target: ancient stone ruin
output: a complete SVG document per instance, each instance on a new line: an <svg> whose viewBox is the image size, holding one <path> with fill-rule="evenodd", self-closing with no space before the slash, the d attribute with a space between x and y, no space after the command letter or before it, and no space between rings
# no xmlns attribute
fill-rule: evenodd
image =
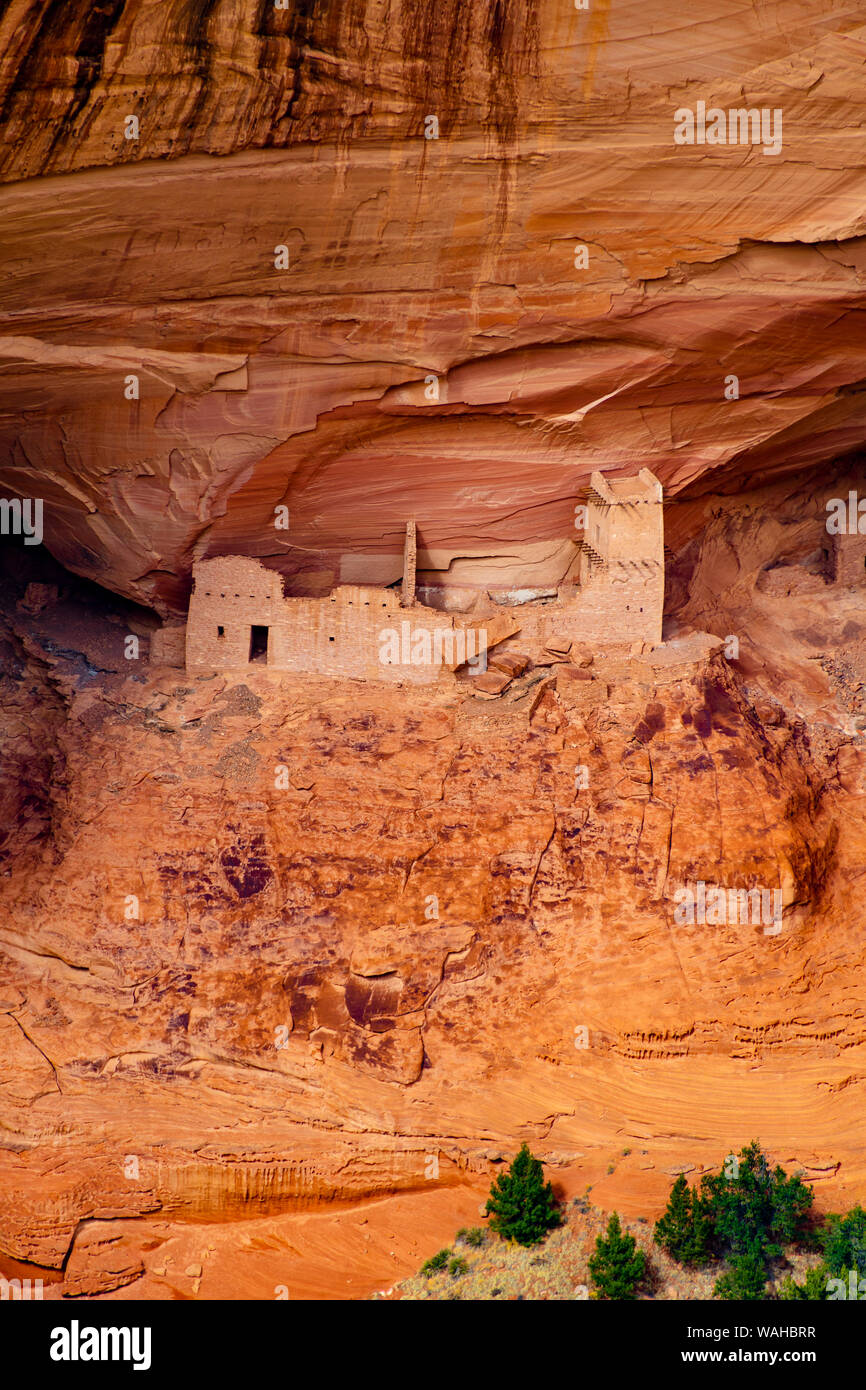
<svg viewBox="0 0 866 1390"><path fill-rule="evenodd" d="M856 530L833 535L830 538L827 574L829 581L840 586L851 587L866 584L866 535Z"/></svg>
<svg viewBox="0 0 866 1390"><path fill-rule="evenodd" d="M259 661L278 671L379 680L395 675L425 683L437 678L432 663L397 666L387 660L387 633L397 634L398 646L409 613L415 618L422 614L425 629L446 630L453 637L453 617L413 604L403 606L399 593L378 587L340 585L327 598L296 598L283 596L281 575L254 559L232 556L201 561L194 568L194 585L187 624L186 663L188 671L242 668Z"/></svg>
<svg viewBox="0 0 866 1390"><path fill-rule="evenodd" d="M634 478L607 481L600 472L592 473L580 567L580 587L568 607L569 630L577 641L608 642L615 641L644 642L656 645L661 642L664 595L664 549L663 494L661 483L644 467Z"/></svg>
<svg viewBox="0 0 866 1390"><path fill-rule="evenodd" d="M421 605L415 598L416 523L407 524L401 589L340 585L326 598L285 597L281 575L253 558L227 555L195 563L185 642L185 661L188 671L239 669L257 662L281 671L373 680L405 679L425 684L479 656L479 647L489 647L519 632L523 641L542 645L565 633L571 641L600 646L661 643L664 576L662 485L648 470L642 468L636 477L607 481L599 471L592 474L580 553L579 584L561 588L555 601L527 603L505 615L492 604L480 605L469 620Z"/></svg>

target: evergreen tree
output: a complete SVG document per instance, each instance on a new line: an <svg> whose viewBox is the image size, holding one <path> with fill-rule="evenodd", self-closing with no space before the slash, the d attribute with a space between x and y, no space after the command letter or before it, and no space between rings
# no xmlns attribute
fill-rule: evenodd
<svg viewBox="0 0 866 1390"><path fill-rule="evenodd" d="M713 1245L716 1253L760 1257L765 1266L767 1259L783 1254L783 1247L802 1235L813 1201L813 1191L796 1176L788 1178L781 1166L771 1170L758 1142L754 1141L740 1152L737 1176L729 1176L724 1172L703 1177L701 1194L713 1225Z"/></svg>
<svg viewBox="0 0 866 1390"><path fill-rule="evenodd" d="M725 1301L759 1301L765 1297L767 1277L767 1267L760 1249L753 1249L734 1257L729 1268L716 1282L714 1289L715 1296Z"/></svg>
<svg viewBox="0 0 866 1390"><path fill-rule="evenodd" d="M832 1276L847 1278L848 1269L857 1269L859 1277L866 1277L866 1211L858 1204L844 1216L834 1214L829 1216L821 1240L827 1265Z"/></svg>
<svg viewBox="0 0 866 1390"><path fill-rule="evenodd" d="M636 1289L646 1271L646 1257L643 1251L637 1250L634 1236L621 1230L618 1214L614 1212L610 1217L605 1238L597 1237L595 1252L589 1260L589 1271L595 1290L600 1297L613 1300L633 1300L636 1296Z"/></svg>
<svg viewBox="0 0 866 1390"><path fill-rule="evenodd" d="M531 1155L528 1145L524 1143L507 1173L501 1174L492 1185L486 1208L491 1217L490 1226L502 1236L526 1246L540 1242L550 1229L562 1224L550 1182L544 1183L542 1163Z"/></svg>
<svg viewBox="0 0 866 1390"><path fill-rule="evenodd" d="M829 1272L825 1264L807 1271L805 1280L803 1284L797 1284L792 1276L785 1280L779 1291L779 1299L783 1301L827 1301L828 1297L827 1281Z"/></svg>
<svg viewBox="0 0 866 1390"><path fill-rule="evenodd" d="M685 1175L681 1173L674 1182L665 1212L655 1225L654 1238L672 1257L681 1263L695 1265L705 1263L709 1256L709 1244L712 1234L712 1222L707 1202L702 1197L698 1190L689 1187Z"/></svg>

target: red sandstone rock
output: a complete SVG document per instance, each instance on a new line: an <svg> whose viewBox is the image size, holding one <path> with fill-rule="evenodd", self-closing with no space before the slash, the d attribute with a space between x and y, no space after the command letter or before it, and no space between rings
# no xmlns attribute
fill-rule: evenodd
<svg viewBox="0 0 866 1390"><path fill-rule="evenodd" d="M58 599L57 586L49 584L29 583L26 588L24 596L19 602L20 609L35 616L41 613L48 606L56 603Z"/></svg>
<svg viewBox="0 0 866 1390"><path fill-rule="evenodd" d="M707 0L694 24L668 3L642 15L631 7L513 6L503 30L493 0L439 8L435 25L317 0L299 31L293 13L271 10L263 33L252 0L227 19L218 6L194 33L192 11L131 0L115 18L72 0L49 33L35 4L14 4L2 17L3 164L7 187L0 241L6 266L2 488L44 497L46 542L66 566L141 601L184 611L193 556L245 553L275 562L299 594L399 578L407 514L417 519L419 582L545 587L565 582L576 566L574 497L597 466L622 477L645 463L682 502L676 548L699 535L708 493L832 462L862 440L865 345L857 328L863 253L858 216L864 171L857 144L861 38L843 0L817 12L807 0L782 0L769 27L758 10ZM674 112L697 101L784 109L781 153L674 144ZM441 123L438 141L423 138L431 111ZM275 269L275 246L287 245L289 269ZM124 138L129 113L140 119L139 139ZM127 376L139 376L139 399L124 397ZM288 508L288 530L275 529L276 507ZM739 399L724 397L729 375L739 378Z"/></svg>
<svg viewBox="0 0 866 1390"><path fill-rule="evenodd" d="M490 2L395 15L316 1L302 22L246 3L195 22L189 7L128 3L116 14L71 0L45 26L42 6L15 3L0 18L4 178L1 495L44 498L46 546L72 571L163 612L185 616L194 559L237 554L266 560L298 598L400 580L407 517L415 517L419 593L475 623L478 595L570 591L579 566L575 508L596 469L620 479L646 464L666 486L668 640L662 649L588 654L595 679L543 680L523 702L462 700L460 690L365 689L350 681L173 671L179 632L32 570L29 550L13 550L0 595L0 1041L0 1253L65 1270L64 1293L271 1297L286 1261L315 1296L368 1289L447 1240L520 1140L619 1207L665 1200L665 1169L710 1163L756 1134L780 1162L800 1161L839 1205L866 1198L862 1128L866 1006L862 971L866 637L860 536L828 542L827 502L862 488L863 392L863 158L857 104L864 45L849 4L782 0L773 15L709 0L696 18L667 6L510 7L502 28ZM781 153L673 145L672 111L701 100L785 108ZM784 929L678 927L671 892L695 880L780 885ZM540 649L567 635L532 625L515 606L491 636ZM624 1140L650 1157L624 1175L603 1176ZM373 1251L359 1250L358 1203L398 1192L372 1207ZM123 138L131 104L142 122L139 141ZM423 139L428 112L439 112L440 140Z"/></svg>
<svg viewBox="0 0 866 1390"><path fill-rule="evenodd" d="M9 747L25 754L4 764L5 783L23 808L35 786L26 738L40 742L49 815L32 818L30 837L8 843L2 902L6 1050L12 1058L0 1105L12 1146L1 1159L0 1245L11 1254L59 1267L81 1220L177 1212L234 1223L265 1199L278 1211L423 1185L428 1153L440 1152L441 1182L489 1172L490 1135L507 1153L529 1124L541 1154L553 1112L556 1144L594 1153L636 1131L657 1162L718 1161L718 1149L751 1135L841 1161L845 1183L866 1181L858 1156L856 1086L837 1087L863 1045L855 888L866 831L848 736L806 745L797 718L760 693L761 718L752 712L751 683L711 640L672 642L667 660L639 677L538 686L531 717L496 702L476 712L456 694L314 683L261 670L203 680L141 666L93 677L46 637L13 605L10 616L30 652L25 680L7 680L0 705ZM672 928L671 886L690 879L782 882L787 903L783 934ZM827 589L828 648L850 620L844 592ZM570 694L600 685L602 699L584 710ZM764 833L757 839L743 805L760 806ZM65 623L95 653L83 616ZM576 1026L588 1026L588 1051L574 1050ZM675 1123L707 1139L668 1139ZM61 1132L67 1161L59 1170L52 1155ZM107 652L106 620L88 619ZM759 604L739 621L766 622ZM126 918L129 893L138 898L138 917Z"/></svg>
<svg viewBox="0 0 866 1390"><path fill-rule="evenodd" d="M496 671L500 671L512 678L520 676L530 664L530 658L523 653L508 651L500 652L496 651L488 663L489 668Z"/></svg>
<svg viewBox="0 0 866 1390"><path fill-rule="evenodd" d="M506 673L495 670L490 670L474 678L472 682L472 693L483 698L489 698L498 696L510 685L512 677Z"/></svg>
<svg viewBox="0 0 866 1390"><path fill-rule="evenodd" d="M65 1268L62 1292L64 1296L73 1297L102 1294L116 1290L135 1281L144 1273L145 1267L141 1255L142 1234L137 1230L130 1231L128 1222L98 1221L78 1232Z"/></svg>

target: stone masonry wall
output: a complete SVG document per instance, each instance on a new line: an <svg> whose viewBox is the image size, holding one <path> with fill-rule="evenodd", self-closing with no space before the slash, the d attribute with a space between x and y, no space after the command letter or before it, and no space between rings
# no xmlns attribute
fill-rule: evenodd
<svg viewBox="0 0 866 1390"><path fill-rule="evenodd" d="M833 535L832 566L832 575L834 583L847 586L866 584L866 534L850 533Z"/></svg>
<svg viewBox="0 0 866 1390"><path fill-rule="evenodd" d="M515 645L523 643L545 645L549 638L567 636L580 645L596 645L601 649L613 643L630 643L641 641L653 645L661 644L664 585L663 569L659 566L597 578L555 603L522 605L508 611L520 629L515 638Z"/></svg>
<svg viewBox="0 0 866 1390"><path fill-rule="evenodd" d="M561 614L561 629L583 643L642 640L654 644L661 643L664 594L664 529L661 485L647 469L641 469L636 478L607 481L599 471L592 474L580 570L581 586Z"/></svg>
<svg viewBox="0 0 866 1390"><path fill-rule="evenodd" d="M283 597L281 576L253 559L233 556L197 562L186 633L187 670L243 669L256 659L279 671L428 684L444 677L453 661L448 661L467 626L456 616L406 601L410 594L414 525L407 529L407 561L403 595L392 589L341 585L325 599ZM518 625L522 642L544 645L550 636L567 636L579 644L661 643L664 588L662 490L656 479L643 468L636 478L607 482L599 472L593 473L585 532L587 564L582 567L583 583L553 604L527 604L504 615L489 614L489 644L496 640L492 627L507 620ZM414 645L419 633L447 635L448 641L437 662ZM395 634L399 652L386 651L385 633ZM486 622L475 614L472 627Z"/></svg>
<svg viewBox="0 0 866 1390"><path fill-rule="evenodd" d="M249 664L253 626L267 629L266 665L283 671L380 680L405 680L426 685L442 677L443 666L430 664L389 664L381 660L383 630L399 634L403 654L411 649L412 635L419 630L455 633L453 616L421 607L402 608L398 594L388 589L342 586L325 599L283 598L281 577L256 561L241 557L225 557L199 562L194 568L194 588L190 603L186 642L187 670L241 669Z"/></svg>

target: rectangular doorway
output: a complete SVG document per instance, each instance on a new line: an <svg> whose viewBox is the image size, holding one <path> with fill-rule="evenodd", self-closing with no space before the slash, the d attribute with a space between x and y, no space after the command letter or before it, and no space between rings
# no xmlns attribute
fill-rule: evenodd
<svg viewBox="0 0 866 1390"><path fill-rule="evenodd" d="M269 628L266 626L252 625L251 632L249 659L251 663L257 663L267 664L268 652Z"/></svg>

